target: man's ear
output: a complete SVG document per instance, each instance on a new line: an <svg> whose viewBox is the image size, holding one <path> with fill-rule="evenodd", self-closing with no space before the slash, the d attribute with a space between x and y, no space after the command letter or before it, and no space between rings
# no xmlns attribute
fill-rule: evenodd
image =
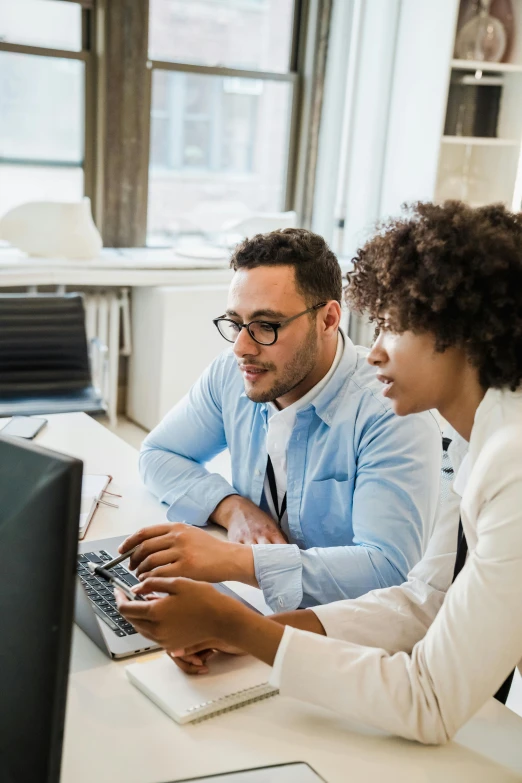
<svg viewBox="0 0 522 783"><path fill-rule="evenodd" d="M340 325L341 313L341 308L340 303L332 299L324 309L323 313L324 335L336 332Z"/></svg>

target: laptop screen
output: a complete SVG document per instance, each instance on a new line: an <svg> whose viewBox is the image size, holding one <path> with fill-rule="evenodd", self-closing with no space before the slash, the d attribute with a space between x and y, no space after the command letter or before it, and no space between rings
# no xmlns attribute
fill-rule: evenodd
<svg viewBox="0 0 522 783"><path fill-rule="evenodd" d="M0 690L0 780L4 783L58 783L59 775L73 614L78 526L81 493L82 463L78 460L48 451L33 444L0 436Z"/></svg>

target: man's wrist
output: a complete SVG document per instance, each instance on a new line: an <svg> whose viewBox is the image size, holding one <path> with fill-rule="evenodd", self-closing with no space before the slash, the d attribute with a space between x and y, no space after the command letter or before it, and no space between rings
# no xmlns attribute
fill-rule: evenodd
<svg viewBox="0 0 522 783"><path fill-rule="evenodd" d="M237 494L231 494L222 499L210 516L210 520L228 530L230 524L234 515L237 511L243 498Z"/></svg>

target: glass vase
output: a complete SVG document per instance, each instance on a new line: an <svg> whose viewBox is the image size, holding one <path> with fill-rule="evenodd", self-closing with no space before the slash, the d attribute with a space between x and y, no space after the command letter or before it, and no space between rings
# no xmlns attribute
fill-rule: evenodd
<svg viewBox="0 0 522 783"><path fill-rule="evenodd" d="M472 19L463 25L458 35L456 45L456 53L458 58L478 61L493 62L500 62L506 50L507 44L506 30L500 20L490 14L491 0L481 0L479 9Z"/></svg>

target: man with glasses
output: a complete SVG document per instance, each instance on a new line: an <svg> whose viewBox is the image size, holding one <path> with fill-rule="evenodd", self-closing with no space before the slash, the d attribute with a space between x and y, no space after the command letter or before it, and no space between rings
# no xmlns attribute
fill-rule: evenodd
<svg viewBox="0 0 522 783"><path fill-rule="evenodd" d="M342 277L338 261L321 237L303 229L285 229L245 240L234 252L231 265L235 272L229 292L227 311L213 322L232 347L217 358L190 391L146 438L139 458L144 483L168 506L167 519L173 523L143 529L122 544L122 551L139 544L130 562L140 576L181 576L212 582L235 580L261 587L272 610L283 611L359 596L373 589L401 583L426 549L438 503L441 443L439 427L429 412L404 418L395 417L366 358L368 350L355 346L340 329ZM232 483L207 471L204 464L228 447L232 465ZM228 542L200 529L210 520L228 530Z"/></svg>

